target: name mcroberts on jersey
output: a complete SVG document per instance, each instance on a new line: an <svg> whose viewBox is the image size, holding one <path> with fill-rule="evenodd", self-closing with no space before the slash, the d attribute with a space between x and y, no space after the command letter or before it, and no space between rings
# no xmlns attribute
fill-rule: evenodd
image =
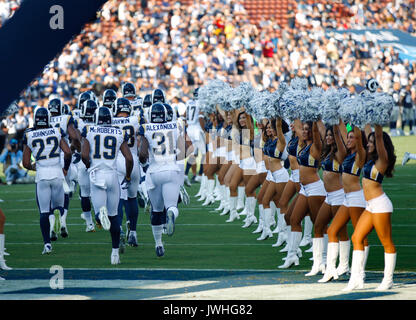
<svg viewBox="0 0 416 320"><path fill-rule="evenodd" d="M118 134L121 135L123 134L121 129L110 127L98 127L92 126L90 127L89 128L89 132L94 133L114 134Z"/></svg>

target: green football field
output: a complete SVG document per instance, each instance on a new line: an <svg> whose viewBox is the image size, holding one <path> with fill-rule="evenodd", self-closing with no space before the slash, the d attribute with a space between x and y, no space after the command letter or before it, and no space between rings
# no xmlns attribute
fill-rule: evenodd
<svg viewBox="0 0 416 320"><path fill-rule="evenodd" d="M287 254L278 252L282 248L272 248L277 237L263 241L257 241L258 234L251 234L256 225L246 229L241 228L243 218L231 223L226 223L227 216L221 216L214 210L219 204L204 207L192 196L198 192L199 184L195 184L187 189L192 199L189 206L180 205L180 215L177 220L175 234L171 237L164 235L165 256L161 258L156 257L149 215L140 208L137 232L139 244L137 248L127 247L125 253L121 255L121 263L117 268L134 268L211 269L248 269L277 270L277 266L283 263L282 258ZM41 255L43 247L39 224L39 216L36 204L34 183L24 185L0 186L0 199L4 200L0 205L7 217L5 229L7 250L11 255L6 257L8 265L14 268L49 268L53 265L60 265L65 268L115 268L110 264L111 240L109 231L99 230L94 233L86 233L84 220L80 218L80 202L77 193L71 198L68 220L69 237L65 239L60 237L53 244L53 253L49 255ZM384 190L393 202L394 212L392 217L393 231L393 238L398 254L396 271L416 271L416 241L414 236L416 232L416 161L412 160L405 166L400 165L404 151L416 152L416 137L397 137L394 141L398 158L394 178L385 180L383 184ZM369 237L371 247L366 269L382 271L384 266L383 249L374 230ZM297 270L309 270L313 262L309 260L313 253L304 253L299 265L290 269ZM349 223L349 235L353 230Z"/></svg>

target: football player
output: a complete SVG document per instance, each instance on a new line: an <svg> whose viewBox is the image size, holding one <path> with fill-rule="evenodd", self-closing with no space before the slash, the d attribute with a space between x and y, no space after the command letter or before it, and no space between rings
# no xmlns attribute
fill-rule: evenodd
<svg viewBox="0 0 416 320"><path fill-rule="evenodd" d="M94 114L94 125L89 125L84 127L82 134L84 138L82 146L82 160L88 170L90 178L91 198L95 212L99 212L99 219L102 225L105 230L110 230L112 242L111 264L119 264L120 260L119 256L120 226L117 212L120 195L120 184L118 183L117 170L117 158L120 151L124 157L126 170L126 174L121 185L122 189L128 189L131 179L131 175L133 168L133 158L128 143L128 136L120 129L112 127L112 113L110 109L106 107L99 107Z"/></svg>
<svg viewBox="0 0 416 320"><path fill-rule="evenodd" d="M122 85L122 94L123 98L125 98L129 100L131 105L132 111L135 115L139 115L139 112L140 114L143 103L143 99L139 96L136 93L136 89L133 83L128 82Z"/></svg>
<svg viewBox="0 0 416 320"><path fill-rule="evenodd" d="M187 141L191 142L187 134L185 124L184 122L174 110L170 104L164 103L163 105L165 106L167 114L167 122L172 122L177 124L179 136L182 139L179 141ZM180 185L180 196L179 200L183 201L185 205L188 205L190 201L190 198L184 186L184 182L185 174L184 176L185 166L185 161L186 155L177 154L177 163L181 171L180 178L177 183ZM191 148L187 148L186 152L192 152Z"/></svg>
<svg viewBox="0 0 416 320"><path fill-rule="evenodd" d="M80 135L76 127L75 121L71 114L64 114L64 104L60 98L54 98L49 101L48 108L51 116L50 121L50 126L62 129L66 137L65 140L69 144L71 140L71 149L80 151ZM77 177L77 169L75 165L71 163L63 184L65 196L64 201L64 209L60 217L60 233L63 238L67 238L68 234L66 223L66 219L68 212L70 194L74 192L75 181ZM53 228L55 224L55 218L54 214L49 216L51 228L51 241L57 241L57 236ZM63 153L61 153L61 165L64 165Z"/></svg>
<svg viewBox="0 0 416 320"><path fill-rule="evenodd" d="M161 89L154 89L152 92L151 100L153 104L157 102L163 103L162 104L167 102L166 100L164 91Z"/></svg>
<svg viewBox="0 0 416 320"><path fill-rule="evenodd" d="M198 88L196 88L193 94L193 99L188 100L186 103L186 113L187 131L195 149L193 154L189 157L186 165L185 174L185 184L189 186L192 184L189 181L188 174L191 167L193 175L191 182L195 182L197 178L197 173L196 175L197 167L196 158L199 152L201 153L201 160L199 172L199 177L203 172L203 159L206 153L205 143L205 139L203 131L201 128L200 119L203 118L203 114L200 110L197 102L198 92Z"/></svg>
<svg viewBox="0 0 416 320"><path fill-rule="evenodd" d="M90 196L91 198L90 181L89 176L85 164L81 161L81 155L79 155L79 158L76 163L77 164L78 174L79 192L81 200L81 206L82 212L81 217L86 223L86 232L95 232L95 229L91 213L91 203ZM80 117L77 122L78 129L81 133L87 125L94 125L94 116L95 112L98 107L97 103L93 100L89 99L84 102L81 108ZM101 227L98 217L98 211L95 211L96 222L99 227Z"/></svg>
<svg viewBox="0 0 416 320"><path fill-rule="evenodd" d="M111 89L108 89L104 91L103 96L103 100L102 105L107 107L111 109L114 102L117 98L117 94L115 90Z"/></svg>
<svg viewBox="0 0 416 320"><path fill-rule="evenodd" d="M177 163L177 148L183 148L186 146L178 141L179 133L176 122L167 122L167 114L165 106L161 103L157 102L150 107L149 114L149 123L141 125L139 132L139 159L141 163L149 162L149 166L146 174L146 184L152 208L151 217L152 230L155 242L156 254L159 258L164 255L164 248L162 242L163 225L166 224L166 232L169 237L173 235L175 227L175 221L179 214L177 206L180 186L178 182L181 178L181 171ZM181 150L179 154L185 154L185 150ZM166 214L164 214L164 208L166 208Z"/></svg>
<svg viewBox="0 0 416 320"><path fill-rule="evenodd" d="M149 123L148 115L150 106L152 105L152 95L150 94L146 94L143 99L142 107L143 111L143 115L147 123L148 121Z"/></svg>
<svg viewBox="0 0 416 320"><path fill-rule="evenodd" d="M50 114L47 108L41 107L37 107L34 112L34 125L33 129L28 129L25 133L23 142L24 146L23 157L23 165L27 170L36 170L36 197L40 215L40 225L44 243L44 249L42 254L49 254L52 250L50 234L50 228L49 215L56 209L63 212L64 199L63 180L69 169L71 162L71 150L64 138L65 134L61 128L51 127ZM64 154L64 165L63 170L61 163L61 149ZM35 163L30 162L32 153L35 159Z"/></svg>
<svg viewBox="0 0 416 320"><path fill-rule="evenodd" d="M76 106L72 111L72 113L75 119L78 119L80 116L81 108L86 100L92 99L92 97L89 91L88 91L81 93L78 97L78 102Z"/></svg>
<svg viewBox="0 0 416 320"><path fill-rule="evenodd" d="M138 246L136 229L138 216L137 192L140 179L140 172L138 158L137 137L140 125L144 124L144 120L138 116L130 116L132 109L130 103L130 101L125 98L117 98L114 104L115 112L114 111L115 116L113 119L113 126L123 130L128 136L127 144L133 157L133 169L131 175L131 182L128 189L121 190L121 194L119 206L120 223L121 231L122 229L121 225L123 218L122 206L126 207L127 227L127 241L129 245L136 247ZM119 152L117 162L117 170L120 184L126 175L125 161L123 155ZM120 251L123 251L122 246Z"/></svg>

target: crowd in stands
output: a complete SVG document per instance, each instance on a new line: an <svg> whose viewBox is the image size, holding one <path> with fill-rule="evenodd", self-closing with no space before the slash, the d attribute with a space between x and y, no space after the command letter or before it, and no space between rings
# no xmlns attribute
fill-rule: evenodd
<svg viewBox="0 0 416 320"><path fill-rule="evenodd" d="M121 0L108 0L98 14L96 22L86 25L82 33L69 43L57 57L46 66L44 72L27 87L16 102L19 107L17 114L3 118L1 134L9 140L16 135L18 140L22 126L30 126L30 116L34 105L46 105L50 94L58 94L72 107L76 104L78 93L91 88L100 97L106 88L119 89L124 81L133 81L141 97L157 86L167 91L167 98L174 103L184 102L195 87L203 85L208 79L219 78L235 85L242 81L250 81L260 90L276 90L280 81L288 81L297 76L307 77L310 85L348 87L353 92L358 90L369 77L377 78L382 90L392 93L399 105L410 94L412 106L416 98L416 61L402 60L394 47L385 47L362 36L359 41L346 34L340 39L327 30L344 29L358 29L363 27L400 29L414 35L416 26L414 1L397 0L386 4L381 1L362 1L342 0L350 15L340 19L332 19L330 14L336 1L318 1L292 0L287 12L288 25L279 25L273 16L263 20L257 25L250 22L249 16L242 0L196 0L186 5L171 1L157 1ZM8 1L0 0L0 25L7 19L23 0Z"/></svg>

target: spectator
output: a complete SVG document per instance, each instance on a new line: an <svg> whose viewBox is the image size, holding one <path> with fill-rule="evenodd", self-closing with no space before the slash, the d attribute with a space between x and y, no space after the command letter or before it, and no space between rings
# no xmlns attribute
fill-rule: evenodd
<svg viewBox="0 0 416 320"><path fill-rule="evenodd" d="M409 127L409 134L412 135L414 134L413 127L414 110L412 97L411 86L407 84L405 91L404 90L404 95L401 101L401 105L403 106L403 110L402 115L403 115L402 124L402 131L404 132L405 125L407 124Z"/></svg>
<svg viewBox="0 0 416 320"><path fill-rule="evenodd" d="M327 32L331 29L348 29L364 27L398 29L414 34L415 9L410 1L403 1L399 4L387 6L375 1L344 1L344 10L338 10L339 4L328 0L324 3L304 1L290 1L287 10L288 25L281 24L281 19L264 17L259 25L251 23L243 0L196 0L186 5L180 3L148 1L130 0L111 0L104 4L100 17L96 22L87 24L81 34L74 38L21 95L18 106L46 105L50 94L59 94L65 102L74 108L79 92L92 89L99 96L108 88L118 90L123 82L133 80L141 97L156 87L166 88L167 96L183 97L196 86L200 86L211 78L227 79L233 84L239 81L250 81L257 87L277 88L280 81L288 81L295 76L306 76L310 85L344 85L351 88L362 84L369 78L376 78L384 92L393 92L393 84L399 82L399 91L408 85L416 86L416 64L401 60L393 47L384 48L380 43L370 42L364 37L358 41L346 34L339 39ZM3 132L12 138L17 115L3 121ZM11 1L0 0L0 13L5 12ZM273 49L268 48L271 41ZM174 89L180 92L173 94Z"/></svg>
<svg viewBox="0 0 416 320"><path fill-rule="evenodd" d="M18 149L18 141L15 139L11 139L7 146L3 151L0 157L0 161L3 165L3 171L5 175L7 184L10 185L14 183L24 181L27 176L28 172L21 167L20 163L23 157L23 152Z"/></svg>

